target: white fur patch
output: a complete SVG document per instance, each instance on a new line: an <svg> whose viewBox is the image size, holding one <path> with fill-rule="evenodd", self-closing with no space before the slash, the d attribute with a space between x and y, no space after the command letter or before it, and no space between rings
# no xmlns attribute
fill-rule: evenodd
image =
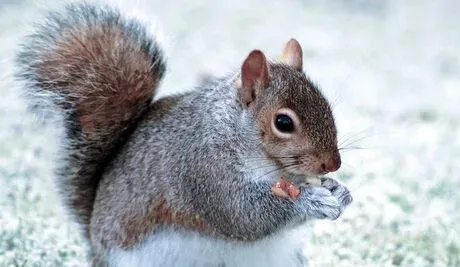
<svg viewBox="0 0 460 267"><path fill-rule="evenodd" d="M142 244L136 248L131 250L113 249L108 256L110 267L176 267L190 267L188 266L205 267L247 267L262 266L266 267L289 266L303 266L299 257L299 252L303 252L304 245L306 240L307 231L307 227L303 226L295 229L285 230L275 235L253 243L249 243L245 244L228 242L208 237L204 237L194 233L174 230L170 229L155 233Z"/></svg>

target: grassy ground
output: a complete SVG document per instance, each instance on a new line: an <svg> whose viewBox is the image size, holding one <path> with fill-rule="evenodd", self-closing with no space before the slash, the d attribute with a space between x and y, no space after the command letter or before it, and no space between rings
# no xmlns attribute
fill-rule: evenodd
<svg viewBox="0 0 460 267"><path fill-rule="evenodd" d="M314 232L306 247L313 266L460 266L460 195L457 191L460 187L460 22L458 1L338 0L323 1L307 0L278 1L274 0L228 1L136 1L134 11L158 25L170 59L170 73L163 87L163 94L191 87L203 71L221 75L230 68L238 66L252 48L261 48L275 59L283 45L290 37L296 37L303 45L307 71L321 86L333 103L341 136L345 146L366 148L347 151L343 155L345 164L336 176L348 184L356 201L340 220L333 222L318 221L315 225ZM11 58L16 48L18 39L27 31L27 25L45 9L44 1L0 1L0 262L0 266L81 266L86 256L86 248L60 206L52 181L52 161L55 148L55 129L38 124L25 111L17 89L11 81ZM127 10L132 11L133 1L124 1Z"/></svg>

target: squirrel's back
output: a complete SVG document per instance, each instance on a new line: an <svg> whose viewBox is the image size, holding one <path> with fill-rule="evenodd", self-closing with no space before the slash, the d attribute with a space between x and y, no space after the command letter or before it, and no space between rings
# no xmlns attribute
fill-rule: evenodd
<svg viewBox="0 0 460 267"><path fill-rule="evenodd" d="M123 18L117 11L106 6L96 6L85 3L67 5L64 12L49 14L45 22L37 27L24 43L16 59L17 69L16 77L26 82L26 93L29 97L31 107L57 108L63 115L65 131L63 139L64 146L59 156L62 163L57 170L59 188L64 201L86 232L90 220L97 186L104 167L134 129L140 119L149 108L166 68L162 52L154 38L148 35L147 31L140 22Z"/></svg>

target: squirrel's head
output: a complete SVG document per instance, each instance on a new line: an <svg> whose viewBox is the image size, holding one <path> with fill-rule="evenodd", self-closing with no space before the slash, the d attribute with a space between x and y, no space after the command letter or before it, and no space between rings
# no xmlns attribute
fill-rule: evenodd
<svg viewBox="0 0 460 267"><path fill-rule="evenodd" d="M319 90L307 77L302 70L302 50L300 45L295 39L291 39L287 44L282 54L281 63L269 63L263 53L258 50L252 51L242 64L238 94L243 107L252 113L266 153L281 168L290 173L297 174L319 175L338 170L341 164L341 160L337 144L337 132L331 107Z"/></svg>

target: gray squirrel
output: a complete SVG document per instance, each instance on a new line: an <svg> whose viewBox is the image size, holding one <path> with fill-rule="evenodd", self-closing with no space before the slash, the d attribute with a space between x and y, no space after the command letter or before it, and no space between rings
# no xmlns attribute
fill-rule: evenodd
<svg viewBox="0 0 460 267"><path fill-rule="evenodd" d="M303 266L307 263L300 253L306 240L301 236L307 221L314 219L337 219L352 201L350 191L336 180L323 177L321 185L305 184L304 175L324 175L341 167L336 128L330 104L302 70L302 49L296 39L291 39L284 49L280 62L270 62L260 50L254 50L244 59L241 68L227 76L204 83L193 91L153 100L166 70L164 55L157 42L139 21L125 18L118 10L104 5L84 3L68 4L62 12L51 13L22 44L16 58L17 78L23 81L31 107L56 108L61 114L64 127L56 173L59 190L68 211L81 228L90 245L93 266L176 266L180 267L197 266ZM290 187L298 189L295 199L274 194L272 188L284 176Z"/></svg>

